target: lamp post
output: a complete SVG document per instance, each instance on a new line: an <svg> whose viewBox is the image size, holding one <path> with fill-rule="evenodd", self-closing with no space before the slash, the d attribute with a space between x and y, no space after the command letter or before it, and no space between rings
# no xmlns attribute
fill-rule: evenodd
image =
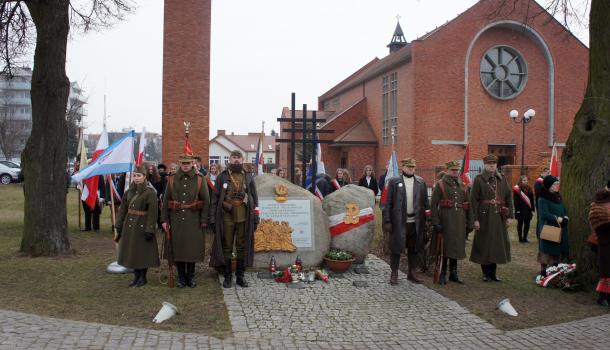
<svg viewBox="0 0 610 350"><path fill-rule="evenodd" d="M525 112L521 118L519 118L519 112L516 110L511 110L509 114L510 117L513 122L522 124L522 142L521 171L521 175L525 175L524 159L525 149L525 129L526 125L532 120L535 115L535 110L530 108Z"/></svg>

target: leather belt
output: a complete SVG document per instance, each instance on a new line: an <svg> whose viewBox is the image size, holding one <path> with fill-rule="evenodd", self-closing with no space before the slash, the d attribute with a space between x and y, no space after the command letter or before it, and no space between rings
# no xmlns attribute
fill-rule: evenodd
<svg viewBox="0 0 610 350"><path fill-rule="evenodd" d="M128 215L142 216L146 216L147 215L147 211L143 211L130 209L128 211Z"/></svg>
<svg viewBox="0 0 610 350"><path fill-rule="evenodd" d="M482 204L490 204L499 206L503 206L504 204L504 202L500 200L492 199L490 200L480 200L479 203Z"/></svg>
<svg viewBox="0 0 610 350"><path fill-rule="evenodd" d="M177 201L168 201L168 208L171 210L189 209L196 210L200 210L203 206L203 201L196 201L186 204L188 203L181 203Z"/></svg>
<svg viewBox="0 0 610 350"><path fill-rule="evenodd" d="M232 206L238 206L244 204L244 201L240 199L230 199L229 202Z"/></svg>
<svg viewBox="0 0 610 350"><path fill-rule="evenodd" d="M465 210L469 210L470 206L469 202L458 203L458 202L446 199L443 199L439 201L439 205L443 208L453 208L458 209L456 208L461 208Z"/></svg>

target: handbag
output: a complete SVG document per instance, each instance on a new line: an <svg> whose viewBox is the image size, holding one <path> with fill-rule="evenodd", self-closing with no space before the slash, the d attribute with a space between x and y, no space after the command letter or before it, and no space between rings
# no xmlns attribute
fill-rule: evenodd
<svg viewBox="0 0 610 350"><path fill-rule="evenodd" d="M557 243L561 243L561 227L554 226L546 224L544 224L541 231L540 236L541 239Z"/></svg>

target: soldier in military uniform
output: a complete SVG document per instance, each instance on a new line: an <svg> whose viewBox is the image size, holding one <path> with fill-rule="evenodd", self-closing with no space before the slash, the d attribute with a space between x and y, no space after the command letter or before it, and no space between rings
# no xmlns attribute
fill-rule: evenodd
<svg viewBox="0 0 610 350"><path fill-rule="evenodd" d="M178 272L178 287L183 288L187 286L192 288L196 287L195 274L195 262L204 261L205 240L204 233L207 228L210 199L207 183L202 174L195 169L192 154L185 153L179 156L180 165L175 174L168 176L167 184L163 198L162 215L162 226L165 232L170 232L174 258Z"/></svg>
<svg viewBox="0 0 610 350"><path fill-rule="evenodd" d="M234 248L237 260L236 284L245 288L248 284L244 277L246 266L252 266L254 250L254 234L258 220L256 210L258 206L258 199L255 184L252 175L244 170L242 153L238 150L233 150L230 155L230 162L228 168L218 175L212 197L212 205L210 209L210 221L215 233L209 266L221 269L224 273L223 288L230 288L232 284L231 258Z"/></svg>
<svg viewBox="0 0 610 350"><path fill-rule="evenodd" d="M158 208L155 188L146 180L146 166L138 165L133 174L133 182L123 196L118 215L116 225L118 235L114 239L119 243L118 264L134 270L134 279L128 286L141 287L147 283L146 275L148 267L156 267L160 265L155 233L157 225Z"/></svg>
<svg viewBox="0 0 610 350"><path fill-rule="evenodd" d="M474 263L481 264L483 275L483 281L501 281L496 274L497 264L504 264L511 261L510 244L507 229L513 215L513 206L511 190L506 179L497 169L497 157L491 154L484 158L484 171L475 177L470 197L475 233L470 259Z"/></svg>
<svg viewBox="0 0 610 350"><path fill-rule="evenodd" d="M414 272L417 259L417 253L423 249L423 237L425 232L426 212L429 208L427 188L423 178L415 175L416 161L412 158L402 160L402 175L389 180L387 186L387 197L383 213L383 228L385 232L389 232L389 248L391 252L391 268L390 285L398 285L398 272L400 256L407 247L408 265L408 280L417 283L421 283L415 276Z"/></svg>
<svg viewBox="0 0 610 350"><path fill-rule="evenodd" d="M464 282L460 278L457 271L457 260L461 260L466 257L465 248L465 241L467 233L471 231L473 226L472 219L469 210L469 197L463 184L459 177L460 163L457 161L451 161L446 164L448 171L437 183L433 191L431 200L432 216L432 223L437 235L443 237L443 263L439 283L442 285L446 284L446 276L447 266L449 263L449 280L461 284Z"/></svg>

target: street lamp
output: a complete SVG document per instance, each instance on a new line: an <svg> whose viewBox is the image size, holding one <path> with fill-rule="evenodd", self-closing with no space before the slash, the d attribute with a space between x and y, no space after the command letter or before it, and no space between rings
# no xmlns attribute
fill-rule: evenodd
<svg viewBox="0 0 610 350"><path fill-rule="evenodd" d="M525 126L532 120L535 115L535 110L530 108L525 112L521 118L518 118L520 113L516 110L511 110L509 114L510 117L513 122L522 124L522 145L521 168L521 175L525 175L524 159L525 149Z"/></svg>

